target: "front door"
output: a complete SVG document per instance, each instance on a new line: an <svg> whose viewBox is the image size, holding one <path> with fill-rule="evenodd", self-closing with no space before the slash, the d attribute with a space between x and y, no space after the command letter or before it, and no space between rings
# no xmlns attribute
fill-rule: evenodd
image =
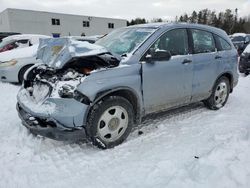
<svg viewBox="0 0 250 188"><path fill-rule="evenodd" d="M142 79L143 95L144 105L146 113L150 113L159 111L184 104L189 103L191 98L193 73L192 55L188 55L189 53L187 29L176 29L167 32L160 37L151 47L145 55L146 58L142 61ZM172 55L170 59L154 58L150 59L151 54L158 51L168 52Z"/></svg>

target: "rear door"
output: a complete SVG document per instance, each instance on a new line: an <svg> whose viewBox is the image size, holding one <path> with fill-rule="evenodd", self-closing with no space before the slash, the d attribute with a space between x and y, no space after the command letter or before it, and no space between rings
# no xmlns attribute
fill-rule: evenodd
<svg viewBox="0 0 250 188"><path fill-rule="evenodd" d="M192 78L193 74L192 69L192 55L189 55L188 37L186 29L176 29L167 32L160 37L151 47L145 55L150 54L149 50L150 51L168 51L171 55L171 59L166 59L147 61L142 61L142 78L143 96L146 113L156 112L162 110L190 102L191 95L192 89Z"/></svg>
<svg viewBox="0 0 250 188"><path fill-rule="evenodd" d="M218 73L217 69L218 63L221 59L221 58L217 52L215 44L215 41L212 33L203 30L195 29L191 29L189 30L190 36L193 42L193 74L194 72L193 79L192 102L201 100L210 96L210 93L215 80L217 77Z"/></svg>

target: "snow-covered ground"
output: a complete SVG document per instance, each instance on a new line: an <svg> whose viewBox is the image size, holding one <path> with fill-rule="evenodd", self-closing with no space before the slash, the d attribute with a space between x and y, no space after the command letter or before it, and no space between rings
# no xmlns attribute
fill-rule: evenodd
<svg viewBox="0 0 250 188"><path fill-rule="evenodd" d="M224 188L239 187L250 188L250 77L241 77L238 85L224 108L218 111L210 111L201 104L197 104L177 110L153 116L145 120L144 124L134 131L125 143L113 149L103 151L84 143L79 144L60 142L32 136L21 124L15 109L16 96L19 86L8 84L0 83L0 188L22 188L37 187L48 188L52 187L61 188L83 188L93 187L98 188L128 188L132 187L153 188L179 188L183 187L188 188L192 187L203 188ZM138 131L142 131L144 133L139 136Z"/></svg>

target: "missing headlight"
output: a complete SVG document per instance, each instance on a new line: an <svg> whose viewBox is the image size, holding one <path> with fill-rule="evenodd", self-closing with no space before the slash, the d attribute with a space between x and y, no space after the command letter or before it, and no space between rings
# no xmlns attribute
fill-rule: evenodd
<svg viewBox="0 0 250 188"><path fill-rule="evenodd" d="M62 86L58 91L59 96L62 98L73 98L78 101L84 104L89 105L91 102L88 97L84 95L75 89L76 88L70 85L66 84Z"/></svg>
<svg viewBox="0 0 250 188"><path fill-rule="evenodd" d="M78 91L76 89L74 92L74 99L84 104L89 105L90 105L91 102L89 98Z"/></svg>

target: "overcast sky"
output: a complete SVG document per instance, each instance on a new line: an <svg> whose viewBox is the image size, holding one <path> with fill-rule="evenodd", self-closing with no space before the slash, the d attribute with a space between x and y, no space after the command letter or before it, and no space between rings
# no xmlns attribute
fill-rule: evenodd
<svg viewBox="0 0 250 188"><path fill-rule="evenodd" d="M228 8L233 9L238 8L240 16L245 16L250 14L250 0L0 0L0 11L1 11L7 8L16 8L49 11L63 13L75 14L106 17L122 18L130 20L130 19L138 17L143 17L150 20L150 19L155 18L174 19L176 15L180 15L184 13L190 13L194 10L198 11L199 10L207 8L211 10L215 10L217 11L224 10Z"/></svg>

